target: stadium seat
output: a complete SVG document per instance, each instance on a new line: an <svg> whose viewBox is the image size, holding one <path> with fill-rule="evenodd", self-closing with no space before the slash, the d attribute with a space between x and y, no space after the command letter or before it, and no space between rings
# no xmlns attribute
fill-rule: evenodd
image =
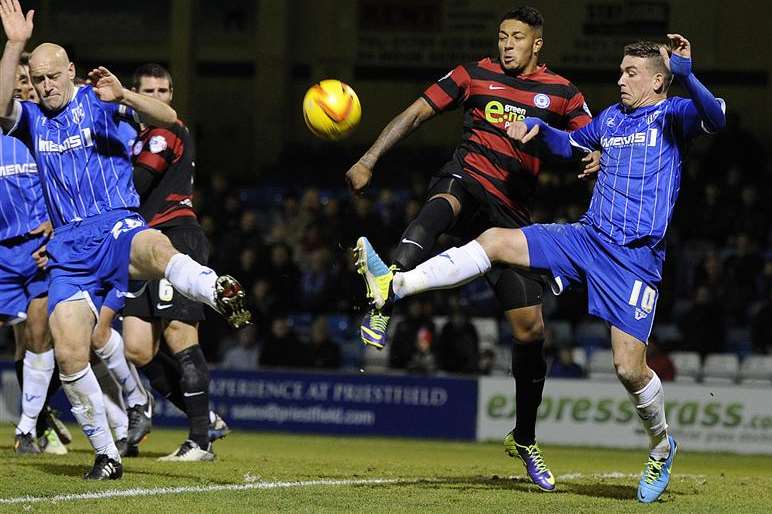
<svg viewBox="0 0 772 514"><path fill-rule="evenodd" d="M491 374L493 376L511 376L511 369L512 351L511 346L500 345L496 345L495 348L496 359Z"/></svg>
<svg viewBox="0 0 772 514"><path fill-rule="evenodd" d="M588 368L587 367L587 355L584 348L578 347L574 347L572 350L572 357L573 361L584 369Z"/></svg>
<svg viewBox="0 0 772 514"><path fill-rule="evenodd" d="M702 367L700 355L695 352L671 352L670 357L676 371L675 378L675 382L688 383L693 383L698 381L701 377L701 371Z"/></svg>
<svg viewBox="0 0 772 514"><path fill-rule="evenodd" d="M739 368L739 360L736 354L711 354L706 357L703 369L703 382L717 384L735 383L737 379Z"/></svg>
<svg viewBox="0 0 772 514"><path fill-rule="evenodd" d="M499 335L498 322L495 318L480 317L476 317L471 320L477 331L479 339L488 338L494 340L498 340Z"/></svg>
<svg viewBox="0 0 772 514"><path fill-rule="evenodd" d="M597 349L590 355L588 370L590 379L612 380L616 380L616 374L613 362L613 356L611 350Z"/></svg>
<svg viewBox="0 0 772 514"><path fill-rule="evenodd" d="M365 348L361 342L357 340L350 340L346 341L341 341L339 345L341 352L341 367L342 369L358 371L362 366L363 356Z"/></svg>
<svg viewBox="0 0 772 514"><path fill-rule="evenodd" d="M752 355L745 358L742 363L740 369L740 380L743 385L762 385L769 386L772 381L772 355Z"/></svg>

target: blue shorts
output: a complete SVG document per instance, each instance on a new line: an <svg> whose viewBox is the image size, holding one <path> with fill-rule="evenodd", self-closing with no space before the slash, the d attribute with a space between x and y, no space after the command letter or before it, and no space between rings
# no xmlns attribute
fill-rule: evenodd
<svg viewBox="0 0 772 514"><path fill-rule="evenodd" d="M623 246L607 241L592 226L582 223L567 224L536 224L522 228L528 242L531 267L547 271L553 278L553 291L557 294L574 283L587 283L589 313L607 321L612 325L646 343L650 335L653 324L664 256L647 246Z"/></svg>
<svg viewBox="0 0 772 514"><path fill-rule="evenodd" d="M54 235L47 247L49 258L49 315L59 302L85 299L97 316L103 302L110 291L114 289L119 296L128 290L131 243L136 234L148 228L140 214L127 210L115 210L55 229Z"/></svg>
<svg viewBox="0 0 772 514"><path fill-rule="evenodd" d="M26 320L26 313L31 300L45 295L48 289L48 279L45 272L37 268L33 259L32 254L46 242L45 236L26 237L22 236L0 242L0 316L11 322Z"/></svg>

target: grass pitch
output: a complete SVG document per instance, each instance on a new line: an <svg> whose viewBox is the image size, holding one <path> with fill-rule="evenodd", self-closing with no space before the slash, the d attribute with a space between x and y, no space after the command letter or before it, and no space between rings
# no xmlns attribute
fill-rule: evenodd
<svg viewBox="0 0 772 514"><path fill-rule="evenodd" d="M481 512L570 513L653 512L772 512L772 459L766 457L690 453L688 448L679 448L669 489L656 505L639 505L634 499L646 452L545 447L546 459L559 480L556 493L541 493L525 479L521 465L504 455L502 445L370 438L351 438L236 432L216 444L216 463L163 463L155 461L184 440L185 432L157 429L141 447L143 457L124 460L125 474L121 481L94 483L80 479L94 459L85 437L73 427L75 439L67 456L18 457L12 451L12 427L5 425L6 444L0 446L0 512L144 513L329 512ZM120 490L127 496L113 496Z"/></svg>

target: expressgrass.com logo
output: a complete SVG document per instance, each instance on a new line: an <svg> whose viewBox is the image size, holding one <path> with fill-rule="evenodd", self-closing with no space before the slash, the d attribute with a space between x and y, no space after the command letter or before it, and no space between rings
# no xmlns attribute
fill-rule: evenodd
<svg viewBox="0 0 772 514"><path fill-rule="evenodd" d="M555 423L555 422L623 425L640 423L634 408L628 398L593 398L586 396L573 396L565 395L555 396L545 395L538 412L539 422ZM742 428L757 431L772 431L772 414L746 414L746 406L743 402L691 401L666 401L666 418L671 426L683 429L695 427ZM515 416L515 395L492 394L483 408L489 418L512 420Z"/></svg>

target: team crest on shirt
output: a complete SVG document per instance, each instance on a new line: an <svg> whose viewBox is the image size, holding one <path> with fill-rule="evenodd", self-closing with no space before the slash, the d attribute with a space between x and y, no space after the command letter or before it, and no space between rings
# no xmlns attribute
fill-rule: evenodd
<svg viewBox="0 0 772 514"><path fill-rule="evenodd" d="M653 113L647 116L646 121L647 124L650 124L654 122L660 113L661 111L658 110Z"/></svg>
<svg viewBox="0 0 772 514"><path fill-rule="evenodd" d="M73 108L70 112L72 117L73 122L78 125L82 122L85 117L85 113L82 104L78 104L77 107Z"/></svg>
<svg viewBox="0 0 772 514"><path fill-rule="evenodd" d="M610 118L612 117L606 119L606 123L607 127L613 127L615 126L615 122L614 118Z"/></svg>
<svg viewBox="0 0 772 514"><path fill-rule="evenodd" d="M159 153L167 148L167 142L165 138L161 135L154 135L150 140L148 144L149 148L152 153Z"/></svg>
<svg viewBox="0 0 772 514"><path fill-rule="evenodd" d="M539 108L544 109L548 108L551 102L550 97L547 95L541 93L534 95L534 105Z"/></svg>

